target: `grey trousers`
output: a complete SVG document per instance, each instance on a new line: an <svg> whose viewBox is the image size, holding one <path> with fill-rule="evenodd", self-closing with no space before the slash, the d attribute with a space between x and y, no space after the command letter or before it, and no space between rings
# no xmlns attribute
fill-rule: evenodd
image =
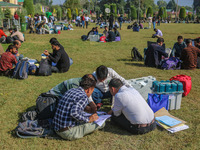
<svg viewBox="0 0 200 150"><path fill-rule="evenodd" d="M70 128L67 130L63 132L59 132L57 131L55 132L61 137L66 140L75 140L83 137L84 136L93 132L96 130L104 128L105 124L105 123L101 126L96 125L98 124L92 123L86 123L84 124Z"/></svg>

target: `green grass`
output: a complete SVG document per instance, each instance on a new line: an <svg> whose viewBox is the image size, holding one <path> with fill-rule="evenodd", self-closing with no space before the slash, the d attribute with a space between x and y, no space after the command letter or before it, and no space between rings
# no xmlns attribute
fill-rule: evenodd
<svg viewBox="0 0 200 150"><path fill-rule="evenodd" d="M130 56L132 47L137 47L142 55L144 47L147 47L147 41L155 41L156 39L150 38L153 33L153 30L142 30L138 33L125 29L129 24L123 24L123 30L120 31L122 38L121 42L106 43L88 42L82 42L80 37L88 32L89 30L77 28L73 31L62 31L60 35L47 35L25 34L26 39L19 51L22 54L27 57L41 60L41 54L45 49L52 50L48 40L52 37L56 37L65 48L69 56L73 58L74 62L69 71L63 74L53 74L52 76L44 77L29 76L27 80L17 80L4 77L0 77L0 133L0 149L85 149L149 149L158 150L173 149L187 149L194 150L200 149L200 94L199 90L200 84L200 77L199 79L200 70L186 70L166 71L145 67L142 62L132 62ZM159 80L167 80L173 76L180 74L185 74L191 76L193 85L190 94L182 99L181 109L170 111L171 114L186 121L190 128L187 130L172 134L158 128L154 131L144 135L132 135L125 131L107 122L106 126L103 130L95 132L77 141L67 141L61 140L36 138L30 139L18 139L13 131L17 125L22 113L26 111L26 109L35 105L35 101L39 94L47 91L59 83L65 80L76 77L80 77L85 74L92 73L98 66L102 64L112 68L122 76L127 79L136 78L150 75L154 76ZM191 24L163 24L158 28L163 31L166 47L172 47L178 35L182 35L186 38L192 38L199 37L200 31L199 25ZM102 33L103 29L100 29L100 33ZM8 45L3 45L5 49ZM90 28L95 25L92 23Z"/></svg>

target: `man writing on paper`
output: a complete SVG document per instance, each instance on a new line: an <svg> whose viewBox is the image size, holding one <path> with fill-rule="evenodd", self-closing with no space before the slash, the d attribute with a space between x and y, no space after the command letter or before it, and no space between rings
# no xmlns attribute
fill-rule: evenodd
<svg viewBox="0 0 200 150"><path fill-rule="evenodd" d="M84 111L88 112L89 114L91 111L91 107L86 105L88 105L88 97L90 97L94 90L97 81L87 75L84 76L83 76L80 82L80 87L71 89L65 93L65 94L59 102L57 108L53 121L54 127L55 132L64 139L69 140L73 140L81 138L86 135L93 132L94 131L103 128L105 124L101 126L99 126L93 122L95 121L99 118L97 114L95 113L89 117L84 116Z"/></svg>
<svg viewBox="0 0 200 150"><path fill-rule="evenodd" d="M146 102L140 94L140 93L133 88L129 88L123 85L123 82L119 79L115 78L110 81L109 86L110 93L114 96L115 99L114 104L112 110L107 114L112 114L112 116L111 121L112 121L133 134L144 134L153 130L156 128L156 125L153 112Z"/></svg>

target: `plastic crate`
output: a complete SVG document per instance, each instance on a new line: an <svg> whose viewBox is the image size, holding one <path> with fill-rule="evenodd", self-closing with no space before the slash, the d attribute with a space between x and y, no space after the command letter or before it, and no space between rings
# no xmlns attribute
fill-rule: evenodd
<svg viewBox="0 0 200 150"><path fill-rule="evenodd" d="M144 77L133 79L127 80L128 83L140 93L145 100L149 99L148 98L148 93L152 93L152 86L154 81L156 81L156 78L152 76L146 76L148 77Z"/></svg>
<svg viewBox="0 0 200 150"><path fill-rule="evenodd" d="M181 82L173 80L172 81L166 80L168 81L154 81L153 84L153 92L155 92L159 94L160 93L183 93L183 84Z"/></svg>
<svg viewBox="0 0 200 150"><path fill-rule="evenodd" d="M87 38L91 41L98 42L100 38L99 35L89 35L89 38Z"/></svg>
<svg viewBox="0 0 200 150"><path fill-rule="evenodd" d="M177 110L181 108L182 94L182 92L178 93L158 93L152 92L155 94L162 94L169 95L169 100L168 107L169 105L168 109L171 110Z"/></svg>

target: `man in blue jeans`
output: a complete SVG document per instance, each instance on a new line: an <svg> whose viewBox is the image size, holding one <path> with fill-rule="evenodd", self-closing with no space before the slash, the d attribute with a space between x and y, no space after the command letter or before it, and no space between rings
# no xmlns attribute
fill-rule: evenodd
<svg viewBox="0 0 200 150"><path fill-rule="evenodd" d="M127 87L132 87L126 80L117 73L111 68L107 68L106 66L100 65L93 74L97 81L96 86L93 93L92 94L92 98L93 100L97 105L98 110L103 104L102 103L102 99L112 98L112 96L109 90L109 86L108 85L111 80L111 79L116 78L120 79Z"/></svg>

